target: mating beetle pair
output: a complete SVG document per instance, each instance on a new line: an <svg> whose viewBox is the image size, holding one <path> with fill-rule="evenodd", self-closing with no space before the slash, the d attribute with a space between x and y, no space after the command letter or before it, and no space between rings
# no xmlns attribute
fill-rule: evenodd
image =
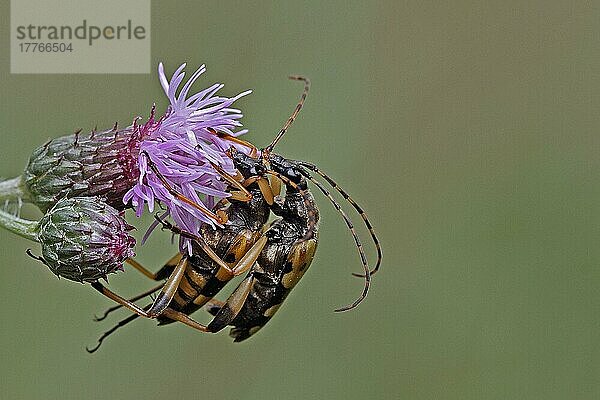
<svg viewBox="0 0 600 400"><path fill-rule="evenodd" d="M306 181L312 182L332 203L350 229L360 256L365 274L355 276L364 277L364 289L360 297L351 304L335 311L347 311L357 306L367 295L372 274L378 270L382 256L380 244L369 220L360 206L326 174L314 165L306 162L289 160L271 152L296 118L305 101L310 85L308 79L301 77L290 77L305 83L302 96L294 111L270 145L259 152L253 145L222 133L211 132L250 149L248 155L231 148L228 152L238 172L236 176L230 176L216 165L212 165L229 187L231 196L221 201L212 210L201 210L223 226L214 228L208 224L203 224L198 234L184 231L157 217L162 226L182 236L193 240L192 255L178 254L156 273L152 273L131 258L127 262L153 280L167 280L158 286L129 300L114 293L98 282L91 283L94 288L120 305L109 309L98 321L121 306L135 312L103 335L91 352L96 351L104 339L118 328L141 316L158 320L160 325L178 321L203 332L215 333L229 325L233 327L230 334L236 342L246 339L267 323L311 264L318 242L319 212ZM350 219L330 193L310 172L318 174L345 199L360 215L369 231L377 251L377 263L371 271L362 245ZM231 279L246 272L246 276L224 303L213 298ZM202 325L191 318L190 314L205 306L215 318L207 325ZM148 156L149 165L172 195L183 201L192 202L172 189ZM133 302L159 291L152 304L142 308ZM269 224L268 220L271 212L279 218ZM285 185L285 195L280 196L281 184Z"/></svg>

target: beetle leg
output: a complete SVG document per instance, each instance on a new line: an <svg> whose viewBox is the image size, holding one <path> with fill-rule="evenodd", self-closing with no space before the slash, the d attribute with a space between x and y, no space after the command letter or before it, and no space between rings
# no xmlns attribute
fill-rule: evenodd
<svg viewBox="0 0 600 400"><path fill-rule="evenodd" d="M138 315L143 317L150 318L147 312L136 304L124 298L113 292L109 289L103 286L100 282L96 281L91 283L91 286L105 296Z"/></svg>
<svg viewBox="0 0 600 400"><path fill-rule="evenodd" d="M138 262L132 258L128 258L125 262L133 267L147 277L155 281L159 281L167 279L172 273L176 266L180 261L182 257L182 253L179 253L165 263L165 264L160 270L155 273L152 272L147 269ZM161 289L165 285L163 283L128 300L133 302L150 295ZM102 321L111 313L123 307L121 304L108 308L101 317L94 316L94 321Z"/></svg>
<svg viewBox="0 0 600 400"><path fill-rule="evenodd" d="M241 201L245 202L249 201L249 199L247 195L246 195L244 191L230 191L230 196L227 198L229 199Z"/></svg>
<svg viewBox="0 0 600 400"><path fill-rule="evenodd" d="M208 326L203 325L194 320L186 314L167 308L163 315L169 318L183 323L193 328L204 332L217 333L231 323L241 310L256 280L251 273L240 284L225 303L219 301L214 299L208 303L211 308L218 311L213 319Z"/></svg>
<svg viewBox="0 0 600 400"><path fill-rule="evenodd" d="M232 270L235 277L247 271L255 263L263 249L267 243L267 237L263 234L244 255Z"/></svg>
<svg viewBox="0 0 600 400"><path fill-rule="evenodd" d="M263 196L269 205L273 204L274 193L268 180L261 176L254 176L247 179L240 183L236 179L225 172L222 167L211 162L213 167L219 174L224 179L232 186L238 189L239 191L231 192L231 198L236 200L245 201L249 201L252 197L251 193L245 188L255 182L257 182ZM279 186L276 192L279 194L281 187L281 182L279 181Z"/></svg>
<svg viewBox="0 0 600 400"><path fill-rule="evenodd" d="M266 178L262 177L257 181L257 182L261 192L264 198L268 205L273 205L274 201L274 195L271 187L268 180Z"/></svg>
<svg viewBox="0 0 600 400"><path fill-rule="evenodd" d="M248 296L256 280L251 272L238 286L223 305L219 309L214 318L207 326L208 331L216 333L223 329L233 321L240 311L245 303Z"/></svg>
<svg viewBox="0 0 600 400"><path fill-rule="evenodd" d="M186 314L182 313L183 312L173 310L173 309L168 308L164 311L163 315L175 321L178 321L186 325L202 332L208 333L209 332L208 328L204 325L194 320Z"/></svg>
<svg viewBox="0 0 600 400"><path fill-rule="evenodd" d="M178 321L201 331L207 332L206 327L203 325L198 323L185 314L174 310L168 307L163 313L163 315L175 321ZM98 341L97 345L92 348L85 347L89 353L92 353L99 349L103 341L117 330L140 317L138 314L133 314L120 321L107 331L102 334ZM207 304L211 305L217 309L221 308L225 303L216 299L212 299L207 302ZM151 305L147 305L144 309L149 309Z"/></svg>
<svg viewBox="0 0 600 400"><path fill-rule="evenodd" d="M218 132L213 128L208 127L207 130L212 134L222 139L241 145L250 149L250 157L257 158L258 154L258 149L254 145L249 142L240 139L236 137L223 132Z"/></svg>
<svg viewBox="0 0 600 400"><path fill-rule="evenodd" d="M162 288L164 284L162 282L161 284L136 296L130 299L129 298L129 302L134 302L141 299L146 297L156 292ZM118 305L111 307L106 310L101 317L95 316L94 317L94 321L98 322L103 320L111 313L123 307L122 305Z"/></svg>
<svg viewBox="0 0 600 400"><path fill-rule="evenodd" d="M166 262L164 266L156 273L151 272L137 261L132 258L125 259L125 262L133 267L151 280L158 281L166 279L172 272L175 267L180 261L182 257L182 253L178 253Z"/></svg>
<svg viewBox="0 0 600 400"><path fill-rule="evenodd" d="M212 166L219 175L230 185L238 189L240 191L235 193L240 197L239 200L244 201L251 201L252 197L251 193L246 189L242 183L238 181L233 177L228 174L222 167L212 162L211 163Z"/></svg>
<svg viewBox="0 0 600 400"><path fill-rule="evenodd" d="M273 175L269 175L269 180L273 195L277 196L281 194L282 183L280 179L277 177Z"/></svg>
<svg viewBox="0 0 600 400"><path fill-rule="evenodd" d="M150 308L147 312L150 317L156 317L162 314L163 312L169 305L178 288L187 266L187 258L183 257L177 265L163 286Z"/></svg>
<svg viewBox="0 0 600 400"><path fill-rule="evenodd" d="M163 310L161 315L205 333L215 333L227 326L238 314L246 300L255 280L250 274L238 287L225 303L215 299L211 299L208 303L220 311L208 327L194 320L186 314L167 307ZM150 309L150 305L143 308L131 303L110 291L96 281L92 286L108 297L120 303L136 313L120 321L112 328L107 331L98 339L98 344L94 347L85 349L90 353L95 352L100 346L105 338L121 327L131 322L141 316L148 317L146 310Z"/></svg>
<svg viewBox="0 0 600 400"><path fill-rule="evenodd" d="M242 185L246 187L253 183L257 183L265 200L268 203L266 204L273 205L274 195L268 180L262 176L256 175L257 176L252 176L248 178L243 181Z"/></svg>
<svg viewBox="0 0 600 400"><path fill-rule="evenodd" d="M218 280L225 281L229 281L234 277L242 274L251 268L254 263L255 263L267 242L267 237L263 235L260 237L235 265L233 268L220 268L215 275Z"/></svg>
<svg viewBox="0 0 600 400"><path fill-rule="evenodd" d="M143 317L150 318L155 318L163 312L167 308L179 285L187 264L187 258L183 257L163 286L161 291L153 303L151 307L147 310L113 292L109 289L105 287L98 281L91 283L92 287L107 297L130 310L131 311Z"/></svg>

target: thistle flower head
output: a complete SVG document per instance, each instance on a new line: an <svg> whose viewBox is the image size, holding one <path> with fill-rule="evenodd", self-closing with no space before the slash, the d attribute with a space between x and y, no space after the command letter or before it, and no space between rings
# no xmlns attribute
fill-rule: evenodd
<svg viewBox="0 0 600 400"><path fill-rule="evenodd" d="M140 144L137 165L139 169L139 176L136 183L124 196L124 203L131 202L136 211L136 215L141 216L146 203L149 211L153 212L155 199L165 204L171 217L180 228L195 233L199 231L201 223L216 223L198 209L174 196L171 192L176 191L206 209L211 209L215 202L215 198L227 197L226 186L219 177L211 162L220 166L228 173L234 174L235 170L231 160L224 151L232 146L232 142L223 139L213 132L220 132L233 136L238 136L246 132L245 130L234 131L241 126L239 120L242 116L240 111L231 107L236 100L250 93L250 90L231 98L218 96L217 92L222 88L223 84L215 84L197 93L190 95L191 86L206 70L204 65L197 69L183 85L185 64L181 65L175 72L170 81L166 77L162 63L158 67L160 83L170 103L165 115L156 121L151 117L147 123L136 128L143 139ZM157 172L166 180L167 186ZM167 185L174 191L169 192Z"/></svg>
<svg viewBox="0 0 600 400"><path fill-rule="evenodd" d="M138 133L139 129L130 126L119 131L115 125L114 129L84 133L79 132L51 140L34 150L22 177L25 199L36 204L44 213L64 197L97 196L102 197L108 204L117 209L122 210L127 207L123 202L123 196L134 185L139 174L137 159L142 138Z"/></svg>
<svg viewBox="0 0 600 400"><path fill-rule="evenodd" d="M235 174L235 167L224 151L237 144L223 138L223 134L236 137L247 131L240 130L242 113L231 105L250 90L230 98L217 95L223 84L215 84L193 95L190 88L206 69L201 65L185 83L185 64L181 65L168 81L161 63L158 68L159 81L170 103L164 115L156 118L154 105L147 122L140 124L137 117L131 126L119 130L115 124L114 129L84 134L79 132L52 140L34 151L22 178L25 200L33 202L45 212L63 198L98 196L109 205L120 211L132 205L139 217L146 206L153 213L155 200L163 203L176 225L185 230L197 233L202 223L215 224L213 220L188 202L179 200L172 193L176 191L206 209L211 209L218 199L229 196L226 187L211 163L219 165L225 172ZM238 151L247 152L245 147L239 146Z"/></svg>
<svg viewBox="0 0 600 400"><path fill-rule="evenodd" d="M125 222L120 212L105 203L101 199L92 197L61 198L39 221L37 239L42 245L42 260L57 276L80 282L93 282L121 269L126 258L134 256L133 247L136 241L128 234L132 227Z"/></svg>

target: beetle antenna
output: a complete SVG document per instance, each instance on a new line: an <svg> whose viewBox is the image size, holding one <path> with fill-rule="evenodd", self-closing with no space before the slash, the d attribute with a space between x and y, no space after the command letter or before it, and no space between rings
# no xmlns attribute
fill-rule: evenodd
<svg viewBox="0 0 600 400"><path fill-rule="evenodd" d="M339 312L348 311L358 306L367 296L369 290L371 279L370 271L365 253L361 242L350 219L338 203L324 186L305 171L303 171L303 175L313 183L330 201L343 218L354 239L356 247L357 247L363 268L365 281L363 291L362 293L352 304L336 309L335 312Z"/></svg>
<svg viewBox="0 0 600 400"><path fill-rule="evenodd" d="M302 108L306 98L310 89L310 81L308 78L301 76L289 76L289 79L296 80L304 82L304 89L300 99L295 109L284 125L278 133L275 138L264 150L267 154L271 152L275 146L284 135L288 129L292 124L296 118Z"/></svg>
<svg viewBox="0 0 600 400"><path fill-rule="evenodd" d="M328 182L330 186L340 193L345 200L352 205L352 206L361 217L370 234L377 251L377 261L375 267L369 272L373 276L379 269L382 258L382 251L379 240L370 222L366 213L351 197L346 191L342 188L329 176L315 165L304 161L298 161L298 164L318 174ZM364 275L352 273L355 276L360 277L364 277Z"/></svg>

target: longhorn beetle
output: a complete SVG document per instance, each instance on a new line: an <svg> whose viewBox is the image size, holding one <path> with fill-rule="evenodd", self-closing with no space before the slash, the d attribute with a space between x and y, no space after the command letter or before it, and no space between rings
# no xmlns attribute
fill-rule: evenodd
<svg viewBox="0 0 600 400"><path fill-rule="evenodd" d="M110 313L124 305L136 312L134 301L161 290L154 302L143 309L146 317L157 318L162 326L174 321L163 315L162 309L168 305L171 309L189 314L200 308L225 286L230 279L246 271L258 256L262 247L266 242L266 237L260 238L262 229L269 217L269 207L273 202L273 194L269 182L257 173L263 168L262 164L256 157L258 151L253 145L237 138L211 129L210 132L238 144L249 148L252 157L238 157L234 160L238 174L235 178L227 175L218 165L212 164L216 170L235 191L231 191L232 195L218 203L208 215L212 215L217 222L228 224L216 229L207 224L203 224L200 229L200 237L194 241L191 256L178 254L168 261L164 267L156 273L152 273L133 259L128 259L127 262L151 279L158 281L170 278L171 283L169 287L162 284L133 298L128 302L122 299L98 282L93 284L94 288L121 304L107 310L102 317L95 317L97 321L103 320ZM191 200L173 190L150 158L146 155L149 166L170 193L187 204L196 205ZM113 330L111 329L101 337L97 346L87 351L93 352Z"/></svg>
<svg viewBox="0 0 600 400"><path fill-rule="evenodd" d="M326 174L314 165L303 161L291 161L271 152L293 122L302 107L310 86L308 79L301 77L290 77L305 82L305 87L300 101L292 114L270 145L262 149L259 157L253 145L243 142L252 149L249 156L237 151L232 147L228 152L238 170L245 179L242 184L223 173L223 178L239 190L233 200L244 201L239 196L248 185L252 202L255 196L260 196L260 211L265 211L265 203L281 218L273 223L247 253L241 252L242 256L234 274L229 272L227 281L236 275L250 269L249 273L225 303L210 298L225 285L219 285L217 289L204 292L195 291L192 295L201 295L201 302L185 291L190 276L185 274L190 268L181 265L186 256L179 256L175 258L156 274L151 274L139 265L132 264L153 279L163 279L167 274L163 271L171 271L170 277L164 285L135 297L134 301L162 289L152 305L142 308L110 291L98 283L94 287L102 293L135 313L104 334L98 344L108 335L139 316L154 318L158 317L160 324L179 321L204 332L216 332L230 324L234 326L231 333L238 342L247 338L267 322L310 265L318 242L318 210L305 182L310 180L331 202L341 215L352 234L360 256L364 271L363 275L353 274L365 278L363 293L353 304L335 310L346 311L357 306L367 295L370 283L370 275L378 271L382 255L380 244L367 216L358 204ZM351 204L364 221L377 250L377 261L374 269L370 270L360 241L350 220L340 206L323 185L311 176L308 170L313 171L322 177ZM225 244L205 239L208 230L202 229L199 235L183 231L159 219L164 226L185 237L193 239L212 261L219 265L219 270L228 270L215 259L214 249L219 253ZM205 327L188 316L203 304L209 304L208 310L216 315L213 321ZM287 186L284 198L278 196L273 203L273 192L278 193L280 180ZM232 215L219 208L219 204L215 207L218 214L230 219ZM266 224L264 218L254 217L256 222L260 225ZM272 189L266 178L269 174L273 178ZM161 178L167 189L172 191L165 180ZM218 278L218 270L215 276L208 274L211 279ZM106 314L120 306L108 310ZM172 265L179 260L176 267Z"/></svg>

